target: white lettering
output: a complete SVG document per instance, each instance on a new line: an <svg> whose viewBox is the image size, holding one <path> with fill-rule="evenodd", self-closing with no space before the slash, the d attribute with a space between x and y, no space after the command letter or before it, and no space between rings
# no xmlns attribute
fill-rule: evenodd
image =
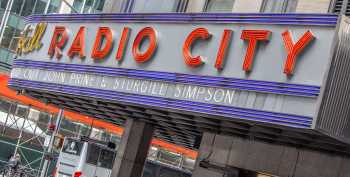
<svg viewBox="0 0 350 177"><path fill-rule="evenodd" d="M223 89L217 89L214 93L214 97L213 97L215 102L222 102L225 96L224 93L225 93Z"/></svg>
<svg viewBox="0 0 350 177"><path fill-rule="evenodd" d="M209 101L212 100L213 94L213 88L208 88L207 93L208 93L206 97L204 99L205 101Z"/></svg>
<svg viewBox="0 0 350 177"><path fill-rule="evenodd" d="M175 97L177 98L180 97L182 89L181 90L181 85L176 85L175 90L174 98Z"/></svg>

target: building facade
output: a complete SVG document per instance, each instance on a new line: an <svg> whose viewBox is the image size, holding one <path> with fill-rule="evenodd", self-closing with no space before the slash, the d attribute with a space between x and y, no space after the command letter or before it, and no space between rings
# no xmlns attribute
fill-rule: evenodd
<svg viewBox="0 0 350 177"><path fill-rule="evenodd" d="M242 0L200 0L196 1L186 0L167 0L160 3L155 0L147 0L143 1L131 0L132 1L124 0L120 0L118 1L106 1L106 4L111 4L104 8L104 12L124 12L139 13L148 12L152 13L171 12L186 12L190 13L203 12L224 12L228 13L232 12L261 13L327 13L332 11L333 3L331 0L319 0L315 1L299 0L250 0L246 1Z"/></svg>
<svg viewBox="0 0 350 177"><path fill-rule="evenodd" d="M32 14L55 13L170 13L174 12L185 13L197 13L199 12L214 13L220 12L225 13L237 13L241 12L250 13L327 13L340 12L341 8L342 0L317 0L313 1L303 0L251 0L247 1L241 0L198 0L194 1L188 0L167 0L160 3L156 0L146 0L144 1L132 0L68 0L64 1L58 0L13 0L13 5L9 7L10 17L2 19L6 24L3 31L3 36L0 43L0 65L2 72L8 72L12 63L20 34L25 25L24 17ZM9 0L0 0L0 14L3 16Z"/></svg>
<svg viewBox="0 0 350 177"><path fill-rule="evenodd" d="M97 13L101 12L104 6L104 0L68 0L66 1L56 0L2 0L0 2L0 17L5 26L1 30L2 36L0 40L0 72L4 73L8 73L10 70L13 58L15 57L14 53L15 53L18 42L20 36L20 32L24 29L25 25L25 20L24 18L30 15L36 14L69 13ZM9 16L5 19L5 11L10 11Z"/></svg>

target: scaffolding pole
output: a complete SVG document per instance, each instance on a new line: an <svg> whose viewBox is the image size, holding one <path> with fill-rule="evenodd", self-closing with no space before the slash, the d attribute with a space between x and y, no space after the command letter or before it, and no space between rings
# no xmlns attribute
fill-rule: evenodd
<svg viewBox="0 0 350 177"><path fill-rule="evenodd" d="M63 117L63 114L64 110L62 109L60 109L58 114L56 122L55 127L51 135L48 147L44 149L47 150L45 154L51 154L53 149L54 139L57 134L59 130L61 121ZM47 175L48 168L50 163L50 161L49 159L45 159L43 166L41 170L41 174L40 177L46 177Z"/></svg>
<svg viewBox="0 0 350 177"><path fill-rule="evenodd" d="M21 144L21 140L23 135L24 127L29 115L30 111L30 105L28 108L21 127L20 130L20 132L17 142L15 149L13 156L14 154L14 156L18 153L19 147Z"/></svg>

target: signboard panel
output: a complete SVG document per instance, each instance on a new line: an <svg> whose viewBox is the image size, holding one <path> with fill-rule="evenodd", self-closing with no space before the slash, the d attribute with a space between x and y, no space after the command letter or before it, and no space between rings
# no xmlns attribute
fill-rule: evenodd
<svg viewBox="0 0 350 177"><path fill-rule="evenodd" d="M147 15L141 16L135 15L127 21L128 15L107 15L87 16L82 22L79 16L67 16L57 15L32 17L29 21L33 24L47 21L44 32L32 41L41 41L42 45L27 51L29 45L19 48L20 55L14 63L11 86L23 86L32 83L44 90L44 83L77 88L88 88L91 93L102 89L110 93L125 93L133 95L141 95L166 102L166 108L175 108L168 105L171 100L182 100L193 103L222 106L241 111L238 116L221 114L230 117L283 124L279 119L293 120L295 124L287 126L310 127L316 110L317 100L328 67L335 29L336 16L316 15L312 17L297 15L291 17L280 15L272 16L242 14L238 17L218 15L216 19L206 17L201 20L189 19L191 15L173 14L174 18ZM270 119L249 118L249 111L261 111L262 115L280 113L279 117L271 121ZM231 20L229 24L225 19ZM183 107L175 109L188 109Z"/></svg>
<svg viewBox="0 0 350 177"><path fill-rule="evenodd" d="M169 72L174 73L182 73L198 75L223 77L238 78L266 81L283 82L310 85L321 85L322 80L329 61L329 57L331 46L331 42L333 38L334 28L314 26L257 25L219 24L152 24L102 23L48 23L46 31L42 39L44 43L40 50L24 55L19 58L43 61L48 61L60 63L79 64L144 70ZM314 34L315 38L303 51L298 57L294 72L292 77L287 77L284 73L284 67L287 54L283 41L282 34L286 29L290 31L295 41L301 38L302 35L309 30ZM132 48L134 40L139 31L146 27L151 27L157 32L157 47L152 57L146 63L137 63L132 54ZM269 41L258 42L251 71L247 73L242 68L247 49L248 42L241 39L242 30L269 30L271 33ZM185 65L183 54L183 46L188 35L197 28L205 28L213 35L207 40L197 40L192 46L192 56L202 56L204 64L195 68ZM102 59L93 59L91 55L97 32L99 27L108 27L112 30L114 42L110 54L106 57ZM68 33L68 38L65 46L62 51L63 55L61 59L52 58L47 54L49 49L54 30L58 26L65 26ZM67 54L75 36L81 26L86 26L85 37L85 58L81 59L76 55L71 59ZM220 45L222 34L225 29L229 29L233 31L230 45L227 49L225 58L226 62L222 70L218 71L215 67L215 63ZM116 58L120 37L124 27L128 27L131 29L128 43L125 49L125 55L122 61L118 61ZM147 44L141 46L146 48Z"/></svg>

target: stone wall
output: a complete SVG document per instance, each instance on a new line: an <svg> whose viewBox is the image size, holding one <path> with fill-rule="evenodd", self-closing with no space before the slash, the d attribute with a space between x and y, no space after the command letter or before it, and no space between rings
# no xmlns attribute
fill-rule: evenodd
<svg viewBox="0 0 350 177"><path fill-rule="evenodd" d="M272 144L264 142L223 135L217 135L210 133L205 133L202 140L199 157L193 177L224 177L224 174L214 170L199 167L199 161L206 160L213 164L223 167L231 167L270 174L282 177L350 177L350 157L343 155L335 154L283 145Z"/></svg>

